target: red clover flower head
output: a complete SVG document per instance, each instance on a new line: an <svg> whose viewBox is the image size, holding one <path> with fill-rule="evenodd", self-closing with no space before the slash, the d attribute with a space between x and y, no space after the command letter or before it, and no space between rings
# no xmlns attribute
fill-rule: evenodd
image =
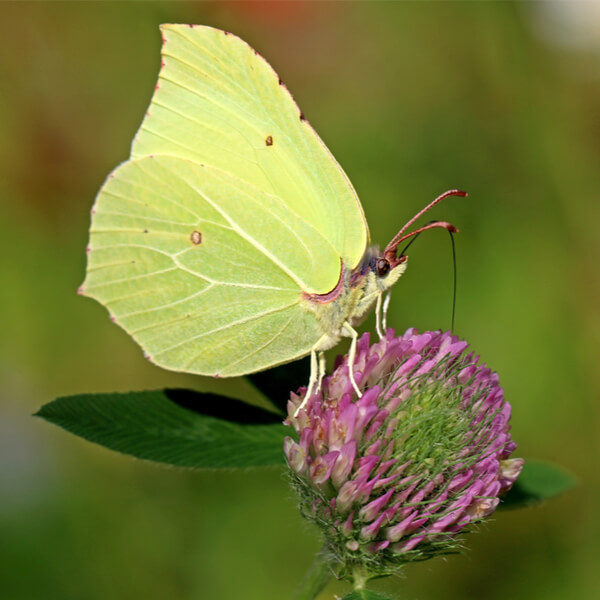
<svg viewBox="0 0 600 600"><path fill-rule="evenodd" d="M466 352L467 343L448 333L437 331L419 334L413 328L397 338L390 328L383 339L372 345L367 333L358 342L354 368L355 380L364 394L358 399L348 374L348 357L339 358L332 374L323 380L320 391L312 395L300 410L304 389L290 396L287 422L296 429L298 441L286 437L284 449L303 514L322 529L328 550L345 569L341 574L363 573L367 578L391 572L406 562L425 559L437 554L456 551L459 531L491 514L499 504L499 497L511 487L522 469L523 459L508 459L516 447L509 434L510 405L506 402L496 374L479 362L479 357Z"/></svg>

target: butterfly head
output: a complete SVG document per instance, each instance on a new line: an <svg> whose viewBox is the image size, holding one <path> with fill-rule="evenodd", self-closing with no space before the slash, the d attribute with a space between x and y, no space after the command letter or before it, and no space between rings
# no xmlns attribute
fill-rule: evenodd
<svg viewBox="0 0 600 600"><path fill-rule="evenodd" d="M363 265L367 264L370 271L375 278L379 290L384 291L388 289L396 282L406 269L407 256L405 252L420 233L433 228L442 228L452 233L459 232L456 227L446 221L433 221L415 230L405 233L408 228L419 218L434 206L449 196L467 196L466 192L458 190L449 190L435 199L406 223L381 253L375 247L367 251ZM401 243L410 240L400 252L397 251Z"/></svg>
<svg viewBox="0 0 600 600"><path fill-rule="evenodd" d="M395 256L387 256L376 247L371 247L367 252L363 261L363 273L374 282L377 289L382 292L390 288L400 277L406 271L407 255Z"/></svg>

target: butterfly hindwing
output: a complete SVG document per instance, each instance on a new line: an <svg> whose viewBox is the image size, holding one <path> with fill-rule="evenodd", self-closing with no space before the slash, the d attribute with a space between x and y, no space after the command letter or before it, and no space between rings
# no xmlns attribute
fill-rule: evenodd
<svg viewBox="0 0 600 600"><path fill-rule="evenodd" d="M310 232L313 246L307 247L298 234L310 226L260 191L213 168L174 157L156 156L126 162L111 175L100 192L95 206L91 234L88 274L82 291L107 306L114 320L136 339L155 363L168 368L206 374L234 374L255 370L254 366L285 362L310 351L320 334L313 315L302 308L300 303L305 285L302 277L317 268L319 256L336 261L336 253L327 241L316 232ZM318 272L311 279L318 280Z"/></svg>

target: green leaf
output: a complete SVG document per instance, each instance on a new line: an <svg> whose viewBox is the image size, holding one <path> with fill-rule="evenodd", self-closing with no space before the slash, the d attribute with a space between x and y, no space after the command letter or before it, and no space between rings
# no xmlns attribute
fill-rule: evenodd
<svg viewBox="0 0 600 600"><path fill-rule="evenodd" d="M364 590L355 590L348 595L344 596L342 600L391 600L389 596L386 596L379 593L362 589Z"/></svg>
<svg viewBox="0 0 600 600"><path fill-rule="evenodd" d="M158 390L117 394L86 394L60 398L43 406L35 415L43 418L83 438L113 450L139 458L183 467L204 468L241 468L284 464L283 439L292 431L281 423L281 417L242 402L213 394L203 394L187 390Z"/></svg>
<svg viewBox="0 0 600 600"><path fill-rule="evenodd" d="M575 477L556 465L547 462L534 460L527 460L520 475L510 491L502 498L501 508L518 508L532 505L550 499L571 489L576 483Z"/></svg>

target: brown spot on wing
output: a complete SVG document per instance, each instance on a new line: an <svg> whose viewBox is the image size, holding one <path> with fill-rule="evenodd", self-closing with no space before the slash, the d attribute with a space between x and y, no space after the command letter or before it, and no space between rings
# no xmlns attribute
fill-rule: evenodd
<svg viewBox="0 0 600 600"><path fill-rule="evenodd" d="M273 144L273 137L270 135L266 137L265 142L266 146L272 146Z"/></svg>
<svg viewBox="0 0 600 600"><path fill-rule="evenodd" d="M200 231L195 230L191 233L190 238L191 242L195 245L198 245L202 243L202 235Z"/></svg>

